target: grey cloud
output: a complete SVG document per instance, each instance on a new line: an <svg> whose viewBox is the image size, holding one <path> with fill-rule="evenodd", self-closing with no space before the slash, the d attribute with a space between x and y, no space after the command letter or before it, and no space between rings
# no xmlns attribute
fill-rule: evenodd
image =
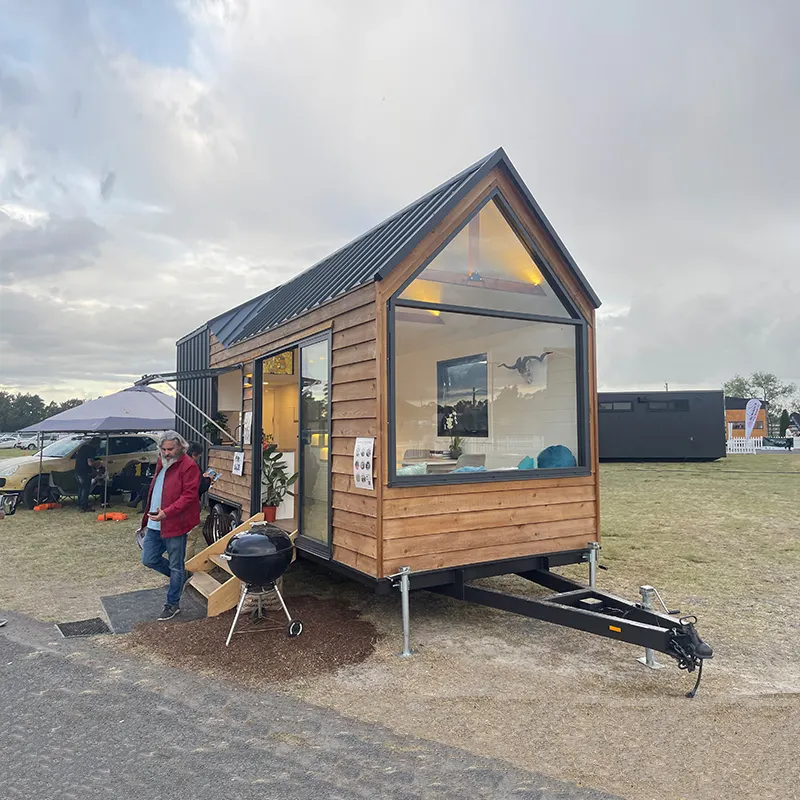
<svg viewBox="0 0 800 800"><path fill-rule="evenodd" d="M782 286L760 286L755 282L739 296L746 302L733 302L727 293L720 291L688 296L642 295L635 298L628 313L600 320L598 327L598 370L601 388L616 390L658 389L667 381L672 388L718 388L736 373L749 374L754 371L774 372L785 380L800 383L800 324L797 311L800 306L800 288L786 281Z"/></svg>
<svg viewBox="0 0 800 800"><path fill-rule="evenodd" d="M112 223L96 218L109 237L100 250L62 245L24 262L55 276L68 295L85 286L90 265L102 264L104 290L149 306L157 317L158 276L168 273L190 312L177 334L304 268L487 152L502 144L602 299L611 307L631 307L628 315L604 321L599 330L600 380L607 386L635 387L643 381L714 385L733 372L770 368L794 380L797 327L782 309L800 260L796 223L800 216L800 69L795 51L800 5L788 0L761 3L677 0L667 7L630 0L602 3L454 0L332 5L297 1L276 15L269 3L251 3L245 17L229 2L218 27L194 21L196 59L185 68L156 72L103 42L84 4L68 15L56 4L22 5L50 35L45 63L35 65L36 100L15 108L15 118L29 133L16 177L0 175L0 199L75 205L61 216L116 215ZM108 340L135 354L137 335L122 332ZM152 357L172 365L175 352L167 336ZM64 337L77 354L99 346L79 335ZM123 201L166 210L150 215L119 210ZM88 176L90 199L82 200L79 175ZM177 243L158 253L158 239ZM36 354L22 336L15 345Z"/></svg>
<svg viewBox="0 0 800 800"><path fill-rule="evenodd" d="M106 237L106 231L91 220L85 218L71 219L51 218L43 226L30 228L17 226L0 236L0 282L9 283L23 278L29 280L45 275L66 272L86 267L98 253L98 246Z"/></svg>

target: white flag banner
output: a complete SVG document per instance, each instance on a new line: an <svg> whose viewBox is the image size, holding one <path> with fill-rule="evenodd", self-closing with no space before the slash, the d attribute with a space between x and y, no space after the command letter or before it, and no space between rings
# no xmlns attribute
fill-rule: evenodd
<svg viewBox="0 0 800 800"><path fill-rule="evenodd" d="M745 438L748 439L750 438L756 422L761 406L761 401L757 399L750 399L746 405L745 426Z"/></svg>

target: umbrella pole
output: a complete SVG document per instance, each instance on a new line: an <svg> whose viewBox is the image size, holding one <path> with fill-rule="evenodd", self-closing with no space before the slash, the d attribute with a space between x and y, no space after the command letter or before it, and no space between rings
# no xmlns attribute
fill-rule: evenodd
<svg viewBox="0 0 800 800"><path fill-rule="evenodd" d="M104 462L104 473L103 477L104 489L104 497L103 508L107 510L108 474L109 441L109 435L107 432L106 439L106 444Z"/></svg>
<svg viewBox="0 0 800 800"><path fill-rule="evenodd" d="M39 470L37 490L37 504L41 502L41 483L42 477L43 455L42 453L43 449L43 433L39 432L38 436L39 452Z"/></svg>

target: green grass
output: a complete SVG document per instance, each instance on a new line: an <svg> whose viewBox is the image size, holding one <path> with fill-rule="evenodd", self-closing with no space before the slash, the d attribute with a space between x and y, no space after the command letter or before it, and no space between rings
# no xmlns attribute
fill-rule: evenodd
<svg viewBox="0 0 800 800"><path fill-rule="evenodd" d="M39 450L22 450L18 448L11 448L7 449L0 449L0 460L9 458L13 458L26 455L36 454Z"/></svg>
<svg viewBox="0 0 800 800"><path fill-rule="evenodd" d="M102 613L99 596L167 584L164 578L141 566L141 552L135 542L135 533L141 518L138 512L129 508L118 498L112 498L113 504L108 510L126 512L130 517L125 521L97 521L101 509L95 501L97 513L81 514L71 501L61 509L37 512L18 507L16 513L0 522L0 609L19 610L44 620L59 621L89 617ZM205 545L198 527L190 535L186 554L192 555Z"/></svg>
<svg viewBox="0 0 800 800"><path fill-rule="evenodd" d="M601 465L601 563L610 568L599 573L599 586L627 597L635 596L640 585L653 584L670 607L697 614L703 634L722 643L729 654L744 659L787 659L787 664L800 658L797 637L791 634L791 620L796 620L796 588L800 565L800 516L796 507L800 496L800 458L791 454L735 455L718 462L705 464Z"/></svg>

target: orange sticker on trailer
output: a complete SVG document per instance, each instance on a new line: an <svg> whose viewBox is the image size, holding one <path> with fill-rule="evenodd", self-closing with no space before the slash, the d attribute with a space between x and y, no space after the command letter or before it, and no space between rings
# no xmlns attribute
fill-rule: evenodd
<svg viewBox="0 0 800 800"><path fill-rule="evenodd" d="M610 625L608 629L614 632L621 632L622 629L621 628L616 626Z"/></svg>

